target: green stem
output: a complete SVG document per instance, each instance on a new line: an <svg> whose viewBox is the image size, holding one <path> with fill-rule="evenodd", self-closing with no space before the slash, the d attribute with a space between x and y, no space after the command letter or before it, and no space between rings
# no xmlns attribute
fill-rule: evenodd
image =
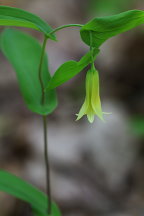
<svg viewBox="0 0 144 216"><path fill-rule="evenodd" d="M72 27L83 27L83 25L81 24L69 24L67 25L63 25L54 29L54 30L49 33L49 34L53 34L58 31L65 28Z"/></svg>
<svg viewBox="0 0 144 216"><path fill-rule="evenodd" d="M44 139L44 154L45 158L46 174L46 189L48 201L47 202L47 209L48 215L51 215L52 209L52 200L51 196L50 179L50 169L48 153L48 148L47 131L47 121L46 116L43 116L43 121ZM46 44L48 38L49 37L45 36L42 47L42 51L41 54L39 67L38 74L39 79L41 87L42 93L42 104L44 104L45 100L45 90L43 81L42 72L42 68L44 57L45 52ZM64 28L71 27L81 27L84 25L76 24L70 24L68 25L64 25L57 28L53 30L50 34L53 34L58 31Z"/></svg>
<svg viewBox="0 0 144 216"><path fill-rule="evenodd" d="M49 38L45 35L43 43L42 48L41 54L39 67L38 74L41 87L42 93L42 104L44 104L45 100L45 88L43 83L42 74L42 69L43 61L45 52L46 44L48 39ZM65 28L72 27L81 27L84 25L78 24L69 24L67 25L63 25L54 29L54 30L49 33L49 34L53 34L58 31Z"/></svg>
<svg viewBox="0 0 144 216"><path fill-rule="evenodd" d="M45 157L46 173L46 184L47 200L47 209L48 215L51 215L52 209L52 200L51 195L50 180L50 167L49 163L48 150L48 146L47 131L47 121L46 116L43 116L43 121L44 137L44 153Z"/></svg>
<svg viewBox="0 0 144 216"><path fill-rule="evenodd" d="M91 60L92 60L91 65L91 69L94 69L94 59L93 50L93 46L92 41L93 43L92 38L92 32L90 31L89 35L90 33L89 37L90 35L90 46Z"/></svg>
<svg viewBox="0 0 144 216"><path fill-rule="evenodd" d="M42 77L42 68L44 57L45 52L46 44L48 38L45 36L43 43L42 48L41 54L39 67L38 74L41 87L42 93L42 102L41 100L42 104L44 104L45 96L45 90Z"/></svg>

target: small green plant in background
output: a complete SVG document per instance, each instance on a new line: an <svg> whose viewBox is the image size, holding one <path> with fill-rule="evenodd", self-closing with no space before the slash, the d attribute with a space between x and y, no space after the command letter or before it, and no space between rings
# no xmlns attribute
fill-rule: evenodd
<svg viewBox="0 0 144 216"><path fill-rule="evenodd" d="M93 13L102 14L108 15L110 14L121 13L119 12L125 11L129 9L130 9L130 4L132 9L134 4L135 4L135 0L120 0L114 1L116 0L108 0L110 1L104 0L89 0L89 9L90 13L95 14Z"/></svg>
<svg viewBox="0 0 144 216"><path fill-rule="evenodd" d="M49 215L54 216L59 216L60 212L56 204L52 202L50 187L49 165L47 139L47 115L53 112L57 105L56 88L72 78L82 71L86 66L91 65L86 76L86 95L84 103L77 116L77 120L81 118L83 115L87 115L89 121L93 122L95 114L96 115L103 120L103 115L100 98L99 89L99 76L94 64L96 58L100 50L100 46L107 40L112 37L129 30L139 25L144 23L144 12L140 10L134 10L128 11L115 15L106 17L94 18L84 25L80 24L72 24L61 26L53 30L47 23L37 16L21 9L4 6L0 6L0 26L14 26L31 28L41 32L44 37L42 47L35 38L20 31L12 29L6 29L1 33L0 40L0 44L1 50L15 69L20 89L28 109L42 116L44 133L45 158L46 170L47 194L46 195L28 183L17 177L5 171L0 171L0 190L8 193L18 198L28 202L32 208L33 215L38 216L45 216ZM78 61L67 61L58 68L52 77L51 76L48 67L48 60L45 51L46 45L48 40L53 40L57 42L55 34L59 30L70 27L77 27L80 32L81 39L91 49Z"/></svg>

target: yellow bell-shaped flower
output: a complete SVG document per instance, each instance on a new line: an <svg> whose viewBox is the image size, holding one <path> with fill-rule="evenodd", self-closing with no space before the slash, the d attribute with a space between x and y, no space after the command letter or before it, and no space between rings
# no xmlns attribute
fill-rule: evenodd
<svg viewBox="0 0 144 216"><path fill-rule="evenodd" d="M87 115L87 117L90 123L92 123L94 120L94 116L97 115L100 119L104 121L103 117L103 113L102 111L100 98L99 91L99 75L93 64L93 67L89 70L88 71L86 75L86 95L85 100L78 114L77 115L77 119L75 120L78 120L84 116L82 115Z"/></svg>

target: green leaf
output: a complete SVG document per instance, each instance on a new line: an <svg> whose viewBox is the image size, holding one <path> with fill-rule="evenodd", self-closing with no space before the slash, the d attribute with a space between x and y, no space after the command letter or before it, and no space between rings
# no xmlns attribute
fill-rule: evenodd
<svg viewBox="0 0 144 216"><path fill-rule="evenodd" d="M32 213L33 211L33 216L43 216L43 214L41 212L35 211L33 208Z"/></svg>
<svg viewBox="0 0 144 216"><path fill-rule="evenodd" d="M133 118L130 123L131 123L131 127L133 130L133 131L136 135L144 137L144 116L135 116L137 117L133 117Z"/></svg>
<svg viewBox="0 0 144 216"><path fill-rule="evenodd" d="M98 18L96 18L92 20L83 26L80 31L81 37L84 42L88 45L90 45L90 31L92 35L92 39L91 39L93 48L94 47L99 47L108 39L119 34L127 31L141 24L144 24L144 11L138 10L133 10L125 12L116 15Z"/></svg>
<svg viewBox="0 0 144 216"><path fill-rule="evenodd" d="M5 6L0 6L0 25L5 26L12 26L25 27L34 29L42 32L46 35L53 40L56 40L55 36L49 34L52 30L52 28L43 20L39 17L34 14L31 13L17 8Z"/></svg>
<svg viewBox="0 0 144 216"><path fill-rule="evenodd" d="M134 4L135 0L122 0L118 1L114 0L109 0L109 2L106 1L108 0L90 0L89 2L90 6L90 10L92 10L89 12L92 12L96 14L98 13L99 14L105 14L107 15L121 12L129 9Z"/></svg>
<svg viewBox="0 0 144 216"><path fill-rule="evenodd" d="M46 195L35 187L23 180L8 172L1 170L0 173L0 191L6 192L7 193L17 198L27 202L32 206L33 211L34 211L36 216L47 216L46 210L47 208L47 199ZM61 215L59 210L55 203L52 203L52 212L51 216L59 216Z"/></svg>
<svg viewBox="0 0 144 216"><path fill-rule="evenodd" d="M66 62L59 67L56 71L54 75L51 79L48 84L47 89L52 89L57 87L64 83L72 78L84 69L88 64L92 62L91 56L91 52L88 52L86 55L81 58L79 62L75 61L70 61ZM93 54L94 52L94 58L98 55L99 51L99 49L94 49Z"/></svg>
<svg viewBox="0 0 144 216"><path fill-rule="evenodd" d="M56 108L57 104L56 94L55 90L47 91L45 94L45 101L44 105L40 102L42 102L42 92L41 87L38 76L38 71L40 59L41 51L41 47L37 40L30 36L21 32L21 31L11 29L7 29L2 33L0 43L2 50L14 68L15 69L19 84L21 92L25 101L25 102L30 110L37 113L42 115L46 115L50 113ZM44 87L46 87L51 77L49 72L48 70L47 57L45 54L42 70Z"/></svg>
<svg viewBox="0 0 144 216"><path fill-rule="evenodd" d="M48 216L47 214L45 215L45 214L41 212L36 210L33 208L32 210L33 216ZM59 216L61 215L59 210L59 212L58 212L57 210L57 213L51 213L53 214L49 216Z"/></svg>

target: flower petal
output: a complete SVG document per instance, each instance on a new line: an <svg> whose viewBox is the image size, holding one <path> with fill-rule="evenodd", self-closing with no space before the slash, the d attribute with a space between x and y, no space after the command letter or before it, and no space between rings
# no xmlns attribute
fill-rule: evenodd
<svg viewBox="0 0 144 216"><path fill-rule="evenodd" d="M86 98L78 114L77 115L76 113L77 117L76 121L82 118L84 114L85 116L87 108L86 100Z"/></svg>
<svg viewBox="0 0 144 216"><path fill-rule="evenodd" d="M91 100L91 87L92 81L91 70L88 70L86 76L86 99L88 106L90 104Z"/></svg>
<svg viewBox="0 0 144 216"><path fill-rule="evenodd" d="M102 120L104 120L103 115L101 104L99 92L99 75L97 70L95 69L93 72L92 87L91 103L93 109L96 115Z"/></svg>
<svg viewBox="0 0 144 216"><path fill-rule="evenodd" d="M78 114L75 114L78 116L76 120L76 121L80 119L80 117L81 119L83 115L87 114L87 111L89 106L91 93L90 90L90 86L91 82L90 84L91 78L89 72L91 70L89 70L86 75L86 83L85 81L86 89L86 95L85 100Z"/></svg>
<svg viewBox="0 0 144 216"><path fill-rule="evenodd" d="M92 122L93 124L94 118L95 113L92 111L90 112L88 112L87 115L88 120L91 124Z"/></svg>

